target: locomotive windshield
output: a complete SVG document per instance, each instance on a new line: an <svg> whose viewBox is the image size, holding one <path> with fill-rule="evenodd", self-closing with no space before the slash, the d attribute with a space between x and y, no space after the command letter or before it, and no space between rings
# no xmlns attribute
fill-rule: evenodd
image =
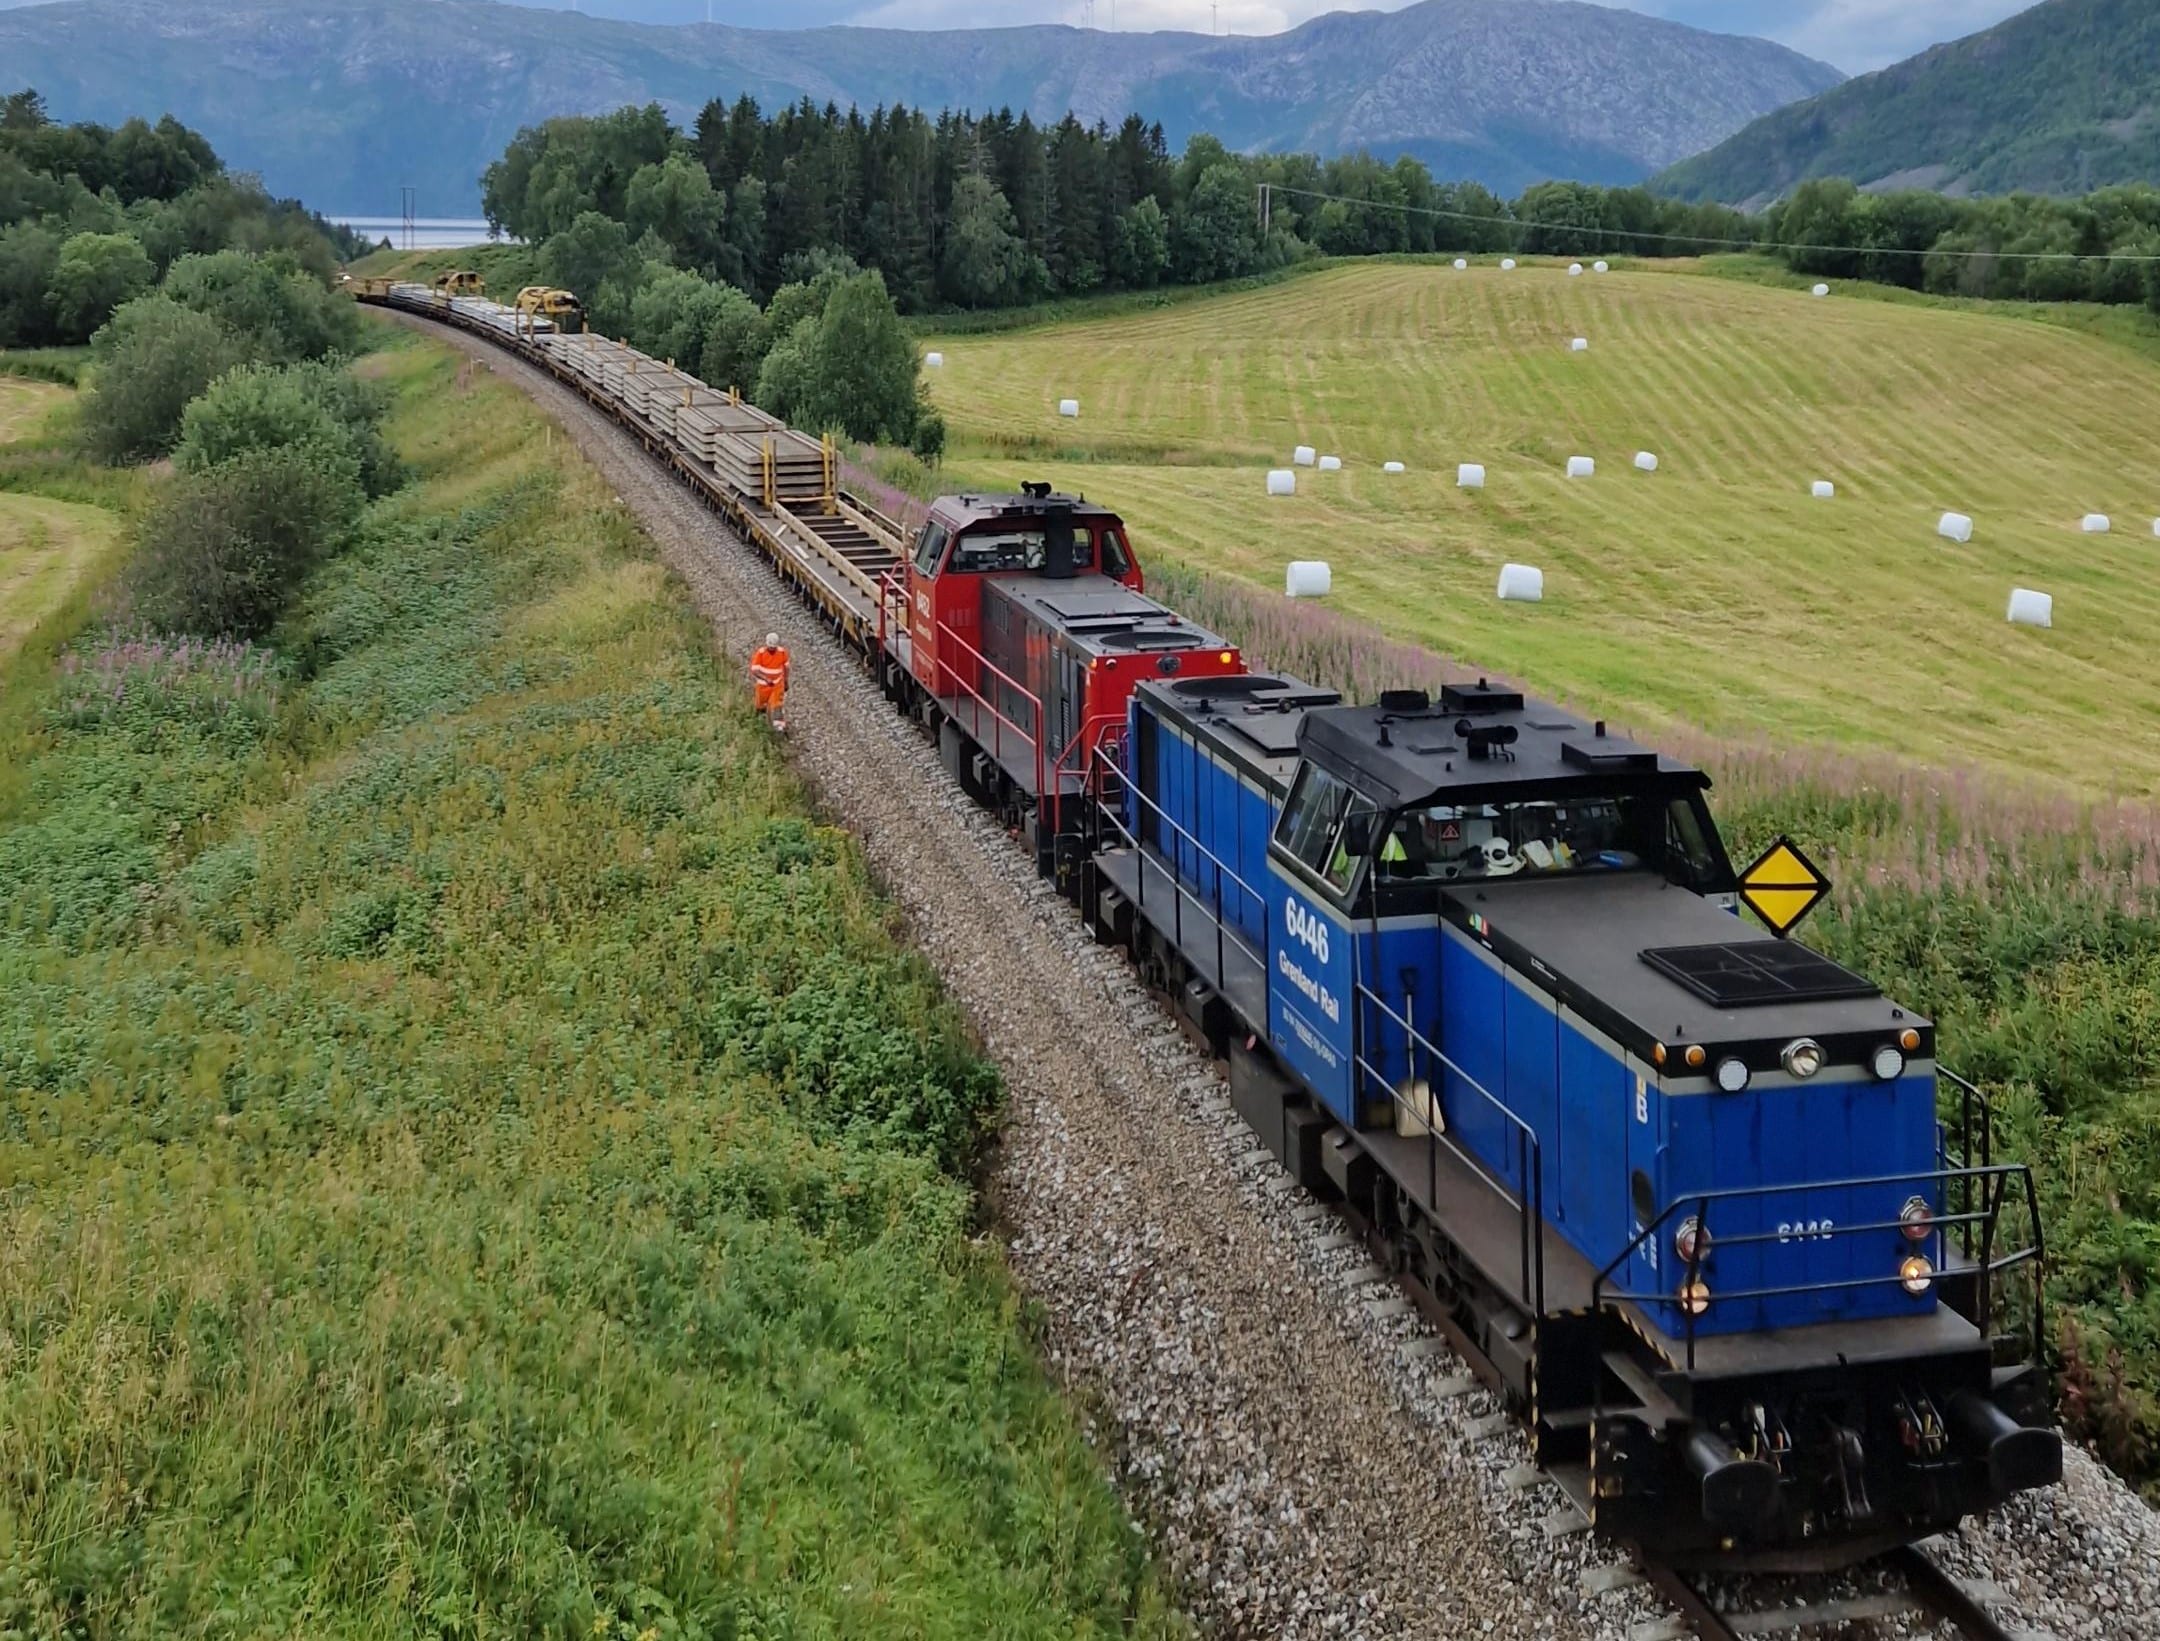
<svg viewBox="0 0 2160 1641"><path fill-rule="evenodd" d="M1380 877L1391 880L1480 878L1649 869L1703 893L1722 888L1728 872L1695 794L1673 795L1653 792L1561 800L1528 800L1498 804L1438 805L1401 812L1392 819L1376 856Z"/></svg>
<svg viewBox="0 0 2160 1641"><path fill-rule="evenodd" d="M980 529L961 535L947 567L955 572L1041 571L1046 564L1048 532L1042 527L1023 526ZM1084 574L1096 566L1096 550L1100 546L1102 573L1121 578L1129 569L1129 562L1115 530L1075 523L1073 538L1073 569Z"/></svg>
<svg viewBox="0 0 2160 1641"><path fill-rule="evenodd" d="M1528 797L1504 802L1431 804L1383 815L1379 807L1328 771L1308 761L1300 770L1275 832L1275 844L1338 894L1348 894L1366 860L1374 861L1377 880L1384 885L1583 873L1651 871L1702 894L1731 887L1731 871L1708 815L1695 791L1644 790L1562 799Z"/></svg>

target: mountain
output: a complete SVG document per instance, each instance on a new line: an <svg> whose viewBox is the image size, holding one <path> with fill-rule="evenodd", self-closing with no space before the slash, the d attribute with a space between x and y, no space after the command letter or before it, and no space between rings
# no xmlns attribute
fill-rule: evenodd
<svg viewBox="0 0 2160 1641"><path fill-rule="evenodd" d="M478 173L525 123L653 100L686 123L708 99L748 92L769 108L797 100L1017 109L1117 122L1134 109L1163 124L1173 145L1205 129L1236 149L1411 152L1446 179L1473 177L1509 194L1546 176L1626 183L1708 145L1768 110L1836 83L1838 71L1765 41L1720 35L1573 0L1429 0L1394 13L1329 13L1281 36L1090 32L1055 26L932 32L841 27L795 31L646 26L478 0L69 0L0 12L0 90L35 85L58 118L107 120L168 111L205 133L229 162L325 211L395 212L400 185L414 184L423 216L476 211Z"/></svg>
<svg viewBox="0 0 2160 1641"><path fill-rule="evenodd" d="M1719 145L1658 175L1652 186L1682 197L1758 205L1815 176L1844 176L1866 185L1932 188L1954 194L2030 191L2062 194L2125 182L2160 183L2160 4L2153 0L2048 0L1993 27L1767 115Z"/></svg>

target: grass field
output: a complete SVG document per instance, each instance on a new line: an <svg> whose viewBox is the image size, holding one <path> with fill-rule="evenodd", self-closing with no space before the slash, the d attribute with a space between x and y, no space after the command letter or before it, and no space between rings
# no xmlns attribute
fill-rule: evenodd
<svg viewBox="0 0 2160 1641"><path fill-rule="evenodd" d="M1143 551L1279 589L1287 560L1324 557L1335 566L1338 605L1387 629L1621 719L1863 747L2030 776L2085 793L2160 793L2160 672L2148 658L2159 623L2160 370L2135 351L2057 326L1950 306L1814 298L1742 281L1633 270L1571 279L1551 264L1499 269L1396 264L1338 268L1242 294L1002 334L925 337L947 360L929 379L954 432L946 484L1049 477L1124 509ZM1300 472L1296 498L1267 499L1261 478L1300 442L1344 457L1344 473ZM1539 564L1548 578L1542 605L1498 604L1492 590L1505 561ZM2010 628L2003 614L2013 584L2054 594L2054 630ZM1978 519L1969 548L1939 541L1934 521L1953 507ZM1484 492L1455 489L1459 461L1486 464ZM1564 478L1572 454L1596 458L1594 480ZM2113 515L2113 535L2079 533L2089 511ZM1817 477L1839 486L1835 502L1809 499ZM1630 467L1643 449L1661 459L1655 476ZM1066 396L1082 401L1078 423L1055 415Z"/></svg>
<svg viewBox="0 0 2160 1641"><path fill-rule="evenodd" d="M1174 1635L1145 1553L1071 1413L1047 1382L967 1180L1000 1092L843 834L821 825L648 543L517 391L417 343L380 356L415 483L375 506L360 545L316 574L270 647L137 641L77 624L73 643L42 630L0 689L0 1636L578 1637L598 1641L748 1641L748 1637ZM66 489L56 450L31 475Z"/></svg>
<svg viewBox="0 0 2160 1641"><path fill-rule="evenodd" d="M70 593L104 561L118 536L118 519L106 508L29 493L0 491L0 660L5 660L32 630L64 605ZM62 387L0 374L0 453L23 438L41 433L49 416L70 396Z"/></svg>

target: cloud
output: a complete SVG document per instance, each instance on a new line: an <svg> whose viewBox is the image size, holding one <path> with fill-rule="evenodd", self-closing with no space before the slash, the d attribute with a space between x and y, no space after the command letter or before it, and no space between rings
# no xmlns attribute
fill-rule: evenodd
<svg viewBox="0 0 2160 1641"><path fill-rule="evenodd" d="M1597 0L1719 32L1762 35L1855 73L1882 67L1934 44L1980 30L2025 7L2031 0ZM1209 0L1115 0L1115 25L1121 32L1163 29L1250 34L1277 33L1332 9L1398 9L1412 0L1222 0L1212 9ZM1083 24L1087 0L883 0L847 20L884 26L944 28L1009 26L1028 23ZM1113 0L1092 0L1094 27L1111 27Z"/></svg>

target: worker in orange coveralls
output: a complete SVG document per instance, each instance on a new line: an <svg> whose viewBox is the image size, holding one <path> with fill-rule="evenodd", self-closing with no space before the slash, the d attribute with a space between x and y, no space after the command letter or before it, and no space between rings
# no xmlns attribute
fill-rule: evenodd
<svg viewBox="0 0 2160 1641"><path fill-rule="evenodd" d="M780 643L778 633L768 633L762 646L753 652L749 665L756 709L767 717L776 732L785 733L784 703L789 674L790 654Z"/></svg>

